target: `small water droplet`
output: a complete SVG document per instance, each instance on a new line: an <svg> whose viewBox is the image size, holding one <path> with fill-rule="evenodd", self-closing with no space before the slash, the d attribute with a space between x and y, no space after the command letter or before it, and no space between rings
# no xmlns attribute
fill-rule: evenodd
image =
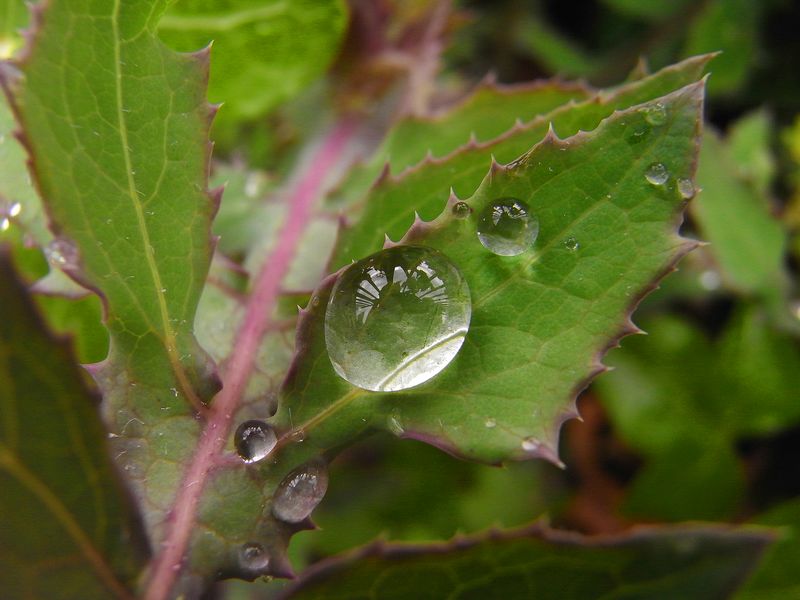
<svg viewBox="0 0 800 600"><path fill-rule="evenodd" d="M301 443L305 441L306 435L304 429L299 428L292 431L290 435L291 440L296 443Z"/></svg>
<svg viewBox="0 0 800 600"><path fill-rule="evenodd" d="M250 464L264 459L273 449L277 443L277 437L272 427L263 421L257 420L248 420L239 425L234 435L234 444L239 455L245 463Z"/></svg>
<svg viewBox="0 0 800 600"><path fill-rule="evenodd" d="M666 167L661 163L654 163L646 170L645 175L646 180L651 184L660 186L665 184L669 177L669 173Z"/></svg>
<svg viewBox="0 0 800 600"><path fill-rule="evenodd" d="M572 237L568 237L564 242L565 248L571 251L579 250L580 245L576 238Z"/></svg>
<svg viewBox="0 0 800 600"><path fill-rule="evenodd" d="M659 102L644 107L640 110L644 115L646 121L653 126L658 126L662 125L666 122L668 114L667 110L663 103Z"/></svg>
<svg viewBox="0 0 800 600"><path fill-rule="evenodd" d="M315 307L319 306L320 302L320 297L315 295L312 299L311 304L314 308Z"/></svg>
<svg viewBox="0 0 800 600"><path fill-rule="evenodd" d="M452 212L453 216L460 219L468 218L472 211L469 205L466 202L460 201L454 204L452 208Z"/></svg>
<svg viewBox="0 0 800 600"><path fill-rule="evenodd" d="M6 231L9 229L10 225L10 220L5 217L0 220L0 231Z"/></svg>
<svg viewBox="0 0 800 600"><path fill-rule="evenodd" d="M242 545L239 550L239 561L242 568L248 571L262 571L269 565L269 555L261 545L253 542L249 542Z"/></svg>
<svg viewBox="0 0 800 600"><path fill-rule="evenodd" d="M443 254L431 249L413 246L399 246L381 251L351 265L341 274L332 291L325 316L325 338L328 354L336 373L355 386L372 391L396 391L419 385L441 372L457 354L467 333L471 314L471 303L468 285L459 270Z"/></svg>
<svg viewBox="0 0 800 600"><path fill-rule="evenodd" d="M401 419L400 415L398 411L393 411L390 415L387 421L387 425L390 432L394 435L399 437L403 435L405 432Z"/></svg>
<svg viewBox="0 0 800 600"><path fill-rule="evenodd" d="M485 420L485 427L488 428L495 428L497 424L495 419L490 417Z"/></svg>
<svg viewBox="0 0 800 600"><path fill-rule="evenodd" d="M10 206L8 210L8 216L13 217L15 217L19 215L21 211L22 206L19 202L15 202L10 205Z"/></svg>
<svg viewBox="0 0 800 600"><path fill-rule="evenodd" d="M688 200L692 199L695 194L695 187L693 183L690 179L684 178L680 178L677 182L677 187L680 195L683 199Z"/></svg>
<svg viewBox="0 0 800 600"><path fill-rule="evenodd" d="M165 287L163 287L160 289L161 293L165 293L167 292L167 288Z"/></svg>
<svg viewBox="0 0 800 600"><path fill-rule="evenodd" d="M522 440L521 445L522 449L526 452L534 452L538 450L541 444L539 440L533 437L527 437Z"/></svg>
<svg viewBox="0 0 800 600"><path fill-rule="evenodd" d="M44 250L45 256L50 264L56 266L66 269L76 268L78 263L78 252L76 247L69 241L63 238L57 238L49 243Z"/></svg>
<svg viewBox="0 0 800 600"><path fill-rule="evenodd" d="M495 254L506 256L513 256L521 254L530 248L535 242L539 229L539 223L535 216L531 215L527 205L521 201L510 197L504 197L494 201L482 211L478 223L478 237L483 246Z"/></svg>
<svg viewBox="0 0 800 600"><path fill-rule="evenodd" d="M173 396L177 398L179 394L179 393L177 389L178 388L172 387L170 390Z"/></svg>
<svg viewBox="0 0 800 600"><path fill-rule="evenodd" d="M272 501L272 514L281 521L292 523L300 522L311 514L324 496L328 485L328 476L326 467L323 462L316 461L307 464L293 471L285 477L274 494Z"/></svg>

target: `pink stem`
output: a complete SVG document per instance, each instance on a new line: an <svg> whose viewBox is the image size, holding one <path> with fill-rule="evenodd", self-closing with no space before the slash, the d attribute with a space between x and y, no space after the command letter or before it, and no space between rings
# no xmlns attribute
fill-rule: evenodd
<svg viewBox="0 0 800 600"><path fill-rule="evenodd" d="M356 128L352 121L344 120L330 130L320 146L300 168L300 176L293 187L289 200L289 212L273 251L265 260L256 279L233 350L222 375L224 385L212 404L207 421L170 512L168 532L160 552L152 560L150 581L143 597L147 600L166 600L180 571L194 524L197 506L209 474L217 464L231 429L232 417L238 408L250 377L254 369L254 360L264 334L268 327L282 284L310 218L313 207L323 191L329 174L339 165L348 144L354 136Z"/></svg>

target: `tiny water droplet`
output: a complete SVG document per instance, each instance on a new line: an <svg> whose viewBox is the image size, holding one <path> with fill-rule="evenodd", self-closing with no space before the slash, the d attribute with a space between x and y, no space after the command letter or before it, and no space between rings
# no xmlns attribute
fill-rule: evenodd
<svg viewBox="0 0 800 600"><path fill-rule="evenodd" d="M320 297L315 295L312 299L311 304L314 308L315 307L319 306L320 302Z"/></svg>
<svg viewBox="0 0 800 600"><path fill-rule="evenodd" d="M381 251L351 265L341 274L333 289L326 309L325 324L325 338L328 354L336 373L355 386L372 391L396 391L419 385L441 372L457 354L467 333L471 314L471 303L468 285L459 270L443 254L431 249L413 246L398 246Z"/></svg>
<svg viewBox="0 0 800 600"><path fill-rule="evenodd" d="M663 103L657 101L655 104L649 105L640 109L640 112L644 113L645 120L652 126L659 126L665 123L668 115L667 110Z"/></svg>
<svg viewBox="0 0 800 600"><path fill-rule="evenodd" d="M650 184L660 186L665 184L669 177L669 173L666 167L661 163L653 163L645 172L645 178Z"/></svg>
<svg viewBox="0 0 800 600"><path fill-rule="evenodd" d="M571 251L579 250L580 245L576 238L572 237L568 237L564 242L565 248Z"/></svg>
<svg viewBox="0 0 800 600"><path fill-rule="evenodd" d="M56 266L66 269L76 268L78 264L78 253L77 249L72 242L62 238L57 238L49 243L44 250L45 256L50 264Z"/></svg>
<svg viewBox="0 0 800 600"><path fill-rule="evenodd" d="M541 444L539 440L533 437L527 437L522 440L521 445L523 451L528 452L534 452L538 450Z"/></svg>
<svg viewBox="0 0 800 600"><path fill-rule="evenodd" d="M403 435L405 431L401 419L400 415L398 411L393 411L390 415L387 421L387 425L390 432L394 435L399 437Z"/></svg>
<svg viewBox="0 0 800 600"><path fill-rule="evenodd" d="M482 245L492 252L502 256L514 256L523 253L533 245L538 235L539 227L538 219L530 214L528 206L521 201L510 197L496 199L484 209L479 217L477 234Z"/></svg>
<svg viewBox="0 0 800 600"><path fill-rule="evenodd" d="M15 217L19 215L21 211L22 206L19 202L15 202L10 205L10 206L8 210L8 215L11 217Z"/></svg>
<svg viewBox="0 0 800 600"><path fill-rule="evenodd" d="M242 568L248 571L262 571L269 565L269 555L261 545L253 542L249 542L242 545L239 550L239 561Z"/></svg>
<svg viewBox="0 0 800 600"><path fill-rule="evenodd" d="M677 187L680 195L683 199L688 200L692 199L695 194L695 187L693 183L690 179L682 178L677 180Z"/></svg>
<svg viewBox="0 0 800 600"><path fill-rule="evenodd" d="M323 498L328 487L328 476L326 467L323 462L316 461L307 464L293 471L285 477L274 494L272 501L272 512L275 517L284 522L297 523L309 516Z"/></svg>
<svg viewBox="0 0 800 600"><path fill-rule="evenodd" d="M468 218L472 211L469 205L466 202L460 201L454 204L452 208L452 212L453 216L460 219Z"/></svg>
<svg viewBox="0 0 800 600"><path fill-rule="evenodd" d="M292 431L290 435L291 440L296 443L302 443L305 439L306 435L303 429L298 428Z"/></svg>
<svg viewBox="0 0 800 600"><path fill-rule="evenodd" d="M263 421L257 420L248 420L239 425L234 435L234 444L239 455L245 463L250 464L264 459L273 449L277 443L277 437L272 427Z"/></svg>
<svg viewBox="0 0 800 600"><path fill-rule="evenodd" d="M0 231L6 231L9 229L10 225L10 221L8 218L4 217L0 222Z"/></svg>
<svg viewBox="0 0 800 600"><path fill-rule="evenodd" d="M490 417L485 420L485 427L488 428L495 428L497 424L495 419Z"/></svg>

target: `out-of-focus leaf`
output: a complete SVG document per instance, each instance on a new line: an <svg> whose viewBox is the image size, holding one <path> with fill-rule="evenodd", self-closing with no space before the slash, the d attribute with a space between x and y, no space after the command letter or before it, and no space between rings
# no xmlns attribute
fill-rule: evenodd
<svg viewBox="0 0 800 600"><path fill-rule="evenodd" d="M644 529L616 538L588 539L535 526L528 529L510 533L492 533L485 537L427 546L374 544L347 556L322 563L308 572L284 597L294 599L326 599L463 598L505 599L510 598L562 599L567 598L675 598L703 600L728 597L755 567L770 537L763 533L711 528Z"/></svg>
<svg viewBox="0 0 800 600"><path fill-rule="evenodd" d="M800 595L800 580L797 574L797 566L800 561L800 498L785 502L752 520L756 524L779 528L778 539L766 551L762 561L752 578L747 581L735 597L738 600L783 600Z"/></svg>
<svg viewBox="0 0 800 600"><path fill-rule="evenodd" d="M0 323L0 490L0 589L4 598L128 598L139 566L130 531L131 513L108 454L105 434L97 410L97 398L87 387L85 375L79 371L66 342L52 338L45 330L22 283L16 278L6 253L0 249L0 302L4 315Z"/></svg>
<svg viewBox="0 0 800 600"><path fill-rule="evenodd" d="M661 21L676 14L690 4L691 0L650 0L646 2L642 2L639 0L604 0L602 2L617 12L628 16L640 18L649 21Z"/></svg>
<svg viewBox="0 0 800 600"><path fill-rule="evenodd" d="M76 356L80 363L87 364L100 361L108 354L108 332L102 324L102 308L100 300L95 295L88 295L79 299L72 299L55 296L37 295L35 299L38 307L45 317L50 328L59 334L69 334L74 340Z"/></svg>
<svg viewBox="0 0 800 600"><path fill-rule="evenodd" d="M160 37L177 50L191 51L214 42L209 95L212 100L226 103L220 117L223 123L257 116L288 99L324 71L335 55L347 21L346 4L340 0L182 0L173 4L158 25Z"/></svg>
<svg viewBox="0 0 800 600"><path fill-rule="evenodd" d="M757 37L762 15L762 3L749 0L713 0L706 3L701 14L691 23L684 51L687 56L707 52L722 51L714 64L714 73L709 84L709 94L728 94L734 92L745 83L751 67L758 54Z"/></svg>
<svg viewBox="0 0 800 600"><path fill-rule="evenodd" d="M769 187L775 172L775 160L770 149L771 135L771 120L767 112L762 109L750 113L741 118L733 124L729 131L728 140L728 146L730 157L737 165L738 174L746 181L751 183L763 199L769 198Z"/></svg>
<svg viewBox="0 0 800 600"><path fill-rule="evenodd" d="M594 131L559 140L552 134L507 168L495 164L477 192L466 201L477 216L497 197L523 198L537 217L541 228L534 250L515 257L501 257L488 252L476 238L476 218L458 219L450 212L455 199L440 198L441 215L433 222L416 221L401 243L431 246L448 256L462 271L472 293L472 323L464 344L454 362L433 380L421 386L392 393L371 393L355 388L335 374L325 351L323 316L333 278L324 283L301 318L296 361L287 380L276 422L282 431L293 425L307 434L302 452L336 447L356 431L372 427L423 440L463 456L491 463L540 455L555 459L559 425L574 412L573 398L584 382L602 369L597 359L610 342L609 331L625 332L629 308L663 271L691 246L673 231L683 202L674 182L691 176L697 148L703 88L701 81L647 104L616 112ZM667 185L650 184L644 174L656 162L665 164L672 175ZM648 125L647 112L657 106L667 117L659 126ZM579 243L569 247L570 237ZM480 156L472 168L479 169Z"/></svg>
<svg viewBox="0 0 800 600"><path fill-rule="evenodd" d="M719 340L711 342L698 329L679 319L664 317L644 324L651 335L627 340L622 349L611 353L608 361L615 369L595 383L601 398L622 438L645 456L645 465L632 486L626 509L637 516L675 520L728 518L734 515L742 498L744 474L733 452L735 442L740 437L773 433L800 421L800 407L795 399L800 380L800 353L791 337L776 330L759 308L749 308L735 315Z"/></svg>
<svg viewBox="0 0 800 600"><path fill-rule="evenodd" d="M711 243L710 249L718 264L724 282L741 293L762 298L771 304L776 304L787 291L788 280L784 265L784 255L787 243L787 234L778 221L771 216L766 199L758 196L756 190L738 178L736 165L729 156L728 147L711 131L707 131L703 141L698 172L698 183L702 191L691 205L690 210L702 238Z"/></svg>

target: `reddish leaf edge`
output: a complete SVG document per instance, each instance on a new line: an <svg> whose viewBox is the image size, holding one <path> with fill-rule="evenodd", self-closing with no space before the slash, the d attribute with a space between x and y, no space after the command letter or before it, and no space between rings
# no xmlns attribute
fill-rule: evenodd
<svg viewBox="0 0 800 600"><path fill-rule="evenodd" d="M749 569L742 570L736 579L731 581L730 593L736 590L752 573L758 565L768 547L779 538L778 533L769 528L749 525L744 527L713 523L693 522L676 525L637 525L622 533L588 536L572 531L551 528L545 521L541 520L517 529L502 529L495 527L486 531L467 536L457 535L448 541L427 543L403 542L391 542L382 537L361 547L324 559L308 568L280 594L279 600L290 600L297 593L312 585L340 572L361 560L373 558L399 561L408 558L431 557L465 551L487 542L500 542L532 538L556 546L608 549L647 540L652 537L664 534L705 534L731 537L752 545L754 559Z"/></svg>

